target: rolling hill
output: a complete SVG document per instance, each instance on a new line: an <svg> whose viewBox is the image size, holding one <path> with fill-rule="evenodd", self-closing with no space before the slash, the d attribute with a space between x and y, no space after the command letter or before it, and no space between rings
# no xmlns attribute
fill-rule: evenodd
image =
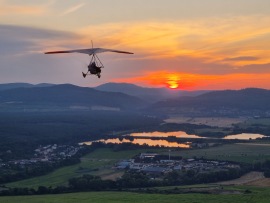
<svg viewBox="0 0 270 203"><path fill-rule="evenodd" d="M55 85L47 83L35 85L24 83L13 83L9 84L0 84L0 111L9 111L32 110L36 111L41 110L88 110L92 109L99 110L137 110L140 108L145 108L148 104L147 110L158 113L177 113L190 116L270 116L270 90L254 88L249 88L241 90L205 91L197 91L189 92L178 90L171 90L164 88L147 88L125 83L106 83L95 88L81 87L69 84Z"/></svg>
<svg viewBox="0 0 270 203"><path fill-rule="evenodd" d="M28 87L30 86L23 87L4 90L0 91L0 108L8 110L14 109L27 108L44 109L67 108L75 107L84 109L90 108L94 106L98 106L115 108L124 109L135 109L144 106L144 102L138 98L128 95L122 93L112 92L105 92L96 90L92 88L80 87L74 85L66 84L56 85L41 87Z"/></svg>
<svg viewBox="0 0 270 203"><path fill-rule="evenodd" d="M53 84L45 83L35 84L37 85L26 83L7 83L5 84L0 84L0 91L5 90L13 89L18 88L25 88L40 87L44 87L53 86Z"/></svg>
<svg viewBox="0 0 270 203"><path fill-rule="evenodd" d="M194 97L180 97L176 99L171 99L166 101L158 102L151 106L151 110L159 112L166 112L187 114L196 116L207 115L239 116L243 115L256 116L270 116L270 90L261 89L253 88L249 88L241 90L232 90L216 91L210 92Z"/></svg>
<svg viewBox="0 0 270 203"><path fill-rule="evenodd" d="M180 96L197 96L209 91L205 90L197 91L186 91L175 89L174 90L166 88L149 88L138 86L133 84L125 83L108 83L95 87L95 89L103 91L114 92L122 92L122 93L138 97L144 100L145 101L152 103L159 101L165 100L167 99L176 98Z"/></svg>

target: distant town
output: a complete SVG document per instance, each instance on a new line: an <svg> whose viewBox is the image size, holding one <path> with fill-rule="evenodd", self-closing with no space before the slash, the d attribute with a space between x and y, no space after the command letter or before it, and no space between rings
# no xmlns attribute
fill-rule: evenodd
<svg viewBox="0 0 270 203"><path fill-rule="evenodd" d="M215 161L200 159L184 159L181 157L172 157L164 155L160 155L156 153L142 153L133 159L123 160L117 163L115 166L116 169L120 170L124 169L130 171L137 172L141 172L153 178L161 177L166 174L173 171L184 171L193 170L199 173L211 172L216 171L222 171L230 169L239 169L241 165L237 164L233 164L228 162L222 161Z"/></svg>
<svg viewBox="0 0 270 203"><path fill-rule="evenodd" d="M64 160L67 160L72 158L77 154L79 150L83 148L84 147L77 145L79 146L61 145L54 144L52 145L41 146L34 150L34 153L32 158L26 159L10 160L6 161L0 160L0 170L6 172L7 172L7 170L15 169L19 171L26 168L35 168L38 166L46 164L49 165L54 165L59 163ZM12 153L11 151L8 153Z"/></svg>

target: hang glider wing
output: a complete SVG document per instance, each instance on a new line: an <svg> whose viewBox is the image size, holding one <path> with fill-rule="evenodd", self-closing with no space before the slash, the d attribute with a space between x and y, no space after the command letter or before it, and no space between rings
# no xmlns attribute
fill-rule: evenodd
<svg viewBox="0 0 270 203"><path fill-rule="evenodd" d="M134 53L124 51L109 49L97 48L93 48L91 49L81 49L73 50L57 51L45 52L45 54L52 54L69 53L81 53L91 55L99 53L108 52L113 52L127 54L132 54Z"/></svg>

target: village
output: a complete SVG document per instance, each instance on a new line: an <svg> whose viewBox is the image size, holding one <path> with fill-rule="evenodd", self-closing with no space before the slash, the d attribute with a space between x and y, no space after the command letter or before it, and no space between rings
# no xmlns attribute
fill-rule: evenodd
<svg viewBox="0 0 270 203"><path fill-rule="evenodd" d="M27 166L32 166L36 165L40 163L56 163L61 161L62 160L70 158L77 154L77 153L82 147L83 146L79 146L61 145L54 144L52 145L40 146L36 149L34 151L34 156L28 159L11 160L7 162L1 162L0 160L0 168L11 168L15 166L18 168L24 168Z"/></svg>
<svg viewBox="0 0 270 203"><path fill-rule="evenodd" d="M119 161L115 166L115 170L125 170L133 172L140 172L145 174L153 178L160 177L170 172L175 171L187 171L192 170L197 172L195 173L201 173L221 171L226 171L230 169L239 169L241 165L222 161L216 161L200 159L185 159L181 157L173 157L165 155L160 155L156 153L142 153L133 159Z"/></svg>

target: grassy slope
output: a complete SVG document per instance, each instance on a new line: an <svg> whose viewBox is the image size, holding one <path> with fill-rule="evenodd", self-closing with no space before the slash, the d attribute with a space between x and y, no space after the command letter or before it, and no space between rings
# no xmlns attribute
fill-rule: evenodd
<svg viewBox="0 0 270 203"><path fill-rule="evenodd" d="M50 186L54 187L60 185L66 185L68 180L72 177L74 177L82 175L84 173L79 173L79 167L82 167L90 170L93 169L102 167L106 167L107 164L111 165L113 163L106 161L98 161L94 162L82 161L82 163L58 169L53 172L46 175L28 179L16 182L11 183L6 185L10 187L25 187L36 188L41 185L46 186Z"/></svg>
<svg viewBox="0 0 270 203"><path fill-rule="evenodd" d="M75 193L55 195L26 196L10 197L0 197L0 202L11 203L18 203L16 202L25 203L56 203L60 202L71 203L77 202L84 203L89 202L94 203L113 202L122 203L120 202L131 203L141 203L139 202L155 203L159 202L166 203L179 203L177 202L186 203L225 203L231 202L238 203L246 202L253 203L268 203L270 196L270 188L263 188L239 187L234 189L239 189L243 190L247 188L253 192L249 194L224 194L220 195L208 194L172 194L168 195L160 194L142 194L126 192L95 192Z"/></svg>

